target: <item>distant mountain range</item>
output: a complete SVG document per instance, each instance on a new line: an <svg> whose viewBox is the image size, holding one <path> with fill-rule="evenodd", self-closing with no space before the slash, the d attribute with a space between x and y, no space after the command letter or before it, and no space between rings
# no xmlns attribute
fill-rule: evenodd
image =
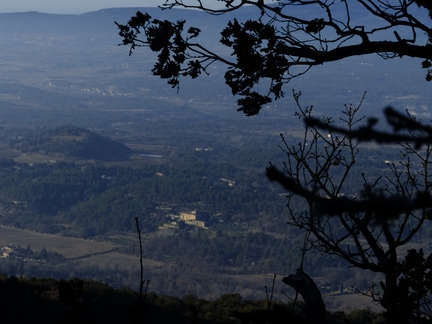
<svg viewBox="0 0 432 324"><path fill-rule="evenodd" d="M155 53L145 49L138 50L129 58L127 47L117 46L121 41L115 21L125 25L137 11L147 12L154 18L173 21L183 19L187 21L185 28L192 26L200 28L202 32L197 41L220 55L231 58L232 49L220 44L220 32L229 20L236 18L240 21L259 18L260 13L257 7L246 7L222 16L211 15L195 10L174 9L162 11L158 8L112 8L76 15L47 14L36 12L10 13L0 14L0 116L6 124L19 118L20 122L26 117L39 126L53 120L52 108L58 109L57 117L65 118L64 112L67 107L74 115L73 124L93 128L95 123L89 124L89 114L97 107L104 107L103 116L118 108L139 109L156 105L166 113L165 106L208 107L201 102L212 101L217 109L204 109L212 112L222 107L236 107L235 100L223 79L226 66L213 64L210 76L204 76L196 80L182 78L179 94L162 80L150 74L156 59ZM290 89L300 90L310 98L307 103L326 108L327 113L333 111L338 104L357 102L364 92L369 92L364 106L366 113L375 113L387 104L397 104L402 110L409 106L426 107L430 104L429 91L430 85L426 84L420 62L409 58L384 60L377 55L356 57L315 67L305 75L292 81L285 89L288 98L275 102L274 108L278 105L286 106L291 104ZM378 23L360 9L351 16L352 25L359 24L372 25ZM322 16L322 12L307 11L305 7L298 7L295 14L307 20ZM112 121L117 124L120 119L124 121L126 114L120 113ZM79 118L78 109L85 109L87 118ZM49 116L41 117L43 109L51 109ZM17 111L28 107L37 108L25 113ZM411 98L409 102L398 103L400 98ZM71 122L70 117L55 126ZM342 16L344 12L336 10L335 15ZM102 103L104 94L109 100ZM96 118L97 124L100 125L100 118Z"/></svg>
<svg viewBox="0 0 432 324"><path fill-rule="evenodd" d="M158 8L152 7L109 8L77 15L53 14L49 14L31 11L30 12L8 13L4 13L0 14L0 33L42 33L46 32L67 33L110 33L117 28L113 22L125 23L138 11L147 12L153 17L162 20L169 20L174 21L180 19L187 20L192 25L206 29L210 27L213 32L220 30L220 27L224 26L228 20L236 19L240 21L244 21L248 19L257 19L260 14L260 10L254 6L247 6L238 10L222 15L217 16L208 14L198 10L178 9L162 10ZM310 6L305 7L293 7L293 14L306 19L311 19L323 16L323 11L315 12ZM364 10L357 8L358 4L352 3L352 8L351 21L360 20L364 23L369 16ZM335 7L334 15L345 15L341 7Z"/></svg>
<svg viewBox="0 0 432 324"><path fill-rule="evenodd" d="M47 14L38 12L6 13L0 14L0 33L24 33L28 34L41 33L65 33L69 34L80 33L110 33L115 32L117 28L114 22L125 23L138 11L147 12L153 17L163 20L174 20L184 19L196 25L218 27L214 24L225 24L230 17L228 15L223 18L209 15L199 11L175 9L162 11L157 8L144 8L119 8L107 9L76 15ZM236 16L241 20L244 17L251 16L252 12L259 13L256 8L250 8L239 11Z"/></svg>

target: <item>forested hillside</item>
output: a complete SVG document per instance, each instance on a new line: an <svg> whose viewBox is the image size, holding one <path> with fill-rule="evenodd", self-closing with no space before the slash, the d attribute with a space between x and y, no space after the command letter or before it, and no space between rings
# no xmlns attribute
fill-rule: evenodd
<svg viewBox="0 0 432 324"><path fill-rule="evenodd" d="M108 298L120 294L120 306L137 296L128 289L117 291L91 280L100 280L118 289L128 286L138 290L139 266L139 248L135 224L137 216L142 231L145 277L150 280L149 290L161 296L149 295L149 309L158 313L175 314L182 319L212 322L214 312L207 309L211 303L200 298L214 300L215 306L236 303L243 307L239 295L218 298L225 294L239 293L244 298L263 299L276 273L275 299L286 301L286 287L279 278L295 271L301 265L305 232L287 226L286 190L264 177L269 162L282 167L288 156L280 149L282 133L288 144L298 145L304 135L304 125L294 113L296 106L288 90L285 97L264 107L257 117L246 118L235 111L236 100L225 86L221 67L217 64L198 84L186 78L179 92L151 75L152 54L127 56L128 50L120 46L114 21L127 21L137 9L111 9L77 16L30 13L0 15L0 105L0 219L3 254L10 257L0 258L0 271L19 278L2 277L2 285L25 295L37 305L41 296L60 313L77 316L72 305L61 305L57 297L59 282L23 278L41 277L90 280L84 283L86 288L99 290ZM380 114L382 108L389 104L424 119L430 118L430 85L421 84L425 76L411 72L419 67L419 62L356 58L318 67L303 77L292 81L289 87L303 92L302 103L306 107L314 106L314 117L332 116L338 126L343 106L358 102L366 91L361 113L367 117ZM363 292L381 277L348 268L347 262L306 248L304 270L313 277L331 309L376 305L363 303L352 294L352 286ZM401 155L398 146L383 147L373 143L361 143L355 166L341 193L353 198L362 188L358 179L363 175L370 180L389 175L388 161L399 162ZM198 12L183 11L181 17L193 25L203 25L201 40L211 41L210 32L226 23ZM410 242L410 247L422 247L429 254L431 230L429 222ZM202 217L194 223L179 220L182 214L195 215ZM157 17L163 19L176 18L176 11L166 10ZM247 7L237 18L245 21L251 13ZM224 310L216 321L232 321ZM334 234L343 233L343 228L334 225ZM97 294L88 293L89 299L98 300ZM299 203L296 208L303 211L306 205Z"/></svg>
<svg viewBox="0 0 432 324"><path fill-rule="evenodd" d="M24 153L29 153L42 152L48 155L59 157L59 155L83 160L116 160L127 159L132 152L129 148L122 144L114 141L82 128L71 126L65 126L50 130L29 132L24 136L11 140L9 146L15 150Z"/></svg>
<svg viewBox="0 0 432 324"><path fill-rule="evenodd" d="M204 131L203 127L196 125L193 133L178 136L179 146L153 151L151 145L143 151L139 150L129 160L93 163L62 160L27 164L8 159L1 160L0 179L1 211L0 221L2 225L41 232L117 243L116 251L130 255L138 255L137 240L118 240L119 234L136 232L134 220L138 216L144 236L143 246L146 258L167 265L176 265L167 277L176 279L160 280L157 269L152 278L151 289L180 296L189 292L190 286L198 278L196 271L204 272L199 280L203 286L199 296L214 296L208 290L206 281L209 275L247 275L271 273L293 273L300 263L303 238L299 231L286 225L287 214L284 191L264 178L263 170L268 161L278 162L284 159L283 153L279 148L266 149L266 137L252 139L245 129L242 140L220 145L216 135L208 135L204 142L198 141L194 134ZM312 276L328 275L321 283L323 291L334 291L340 289L341 276L360 289L367 289L370 279L346 273L346 264L331 256L323 256L311 249L306 255L305 268ZM365 171L372 178L386 172L386 160L397 159L399 153L391 148L384 150L371 147L363 147L356 166L359 173ZM118 287L129 282L135 285L134 270L122 269L124 275L118 276L120 269L86 266L75 264L73 274L85 278L95 276ZM45 270L29 264L22 267L15 258L7 267L9 273L25 272L29 275L63 277L72 275L60 258ZM180 213L195 211L205 215L205 229L177 221ZM354 178L348 179L344 194L356 194L358 187ZM428 242L430 228L426 226L414 242ZM229 285L221 284L217 291L229 292ZM258 296L262 293L259 286L249 296ZM42 134L58 134L59 130L44 130ZM332 276L328 269L335 269L339 276ZM288 137L289 142L296 143L296 137ZM31 158L35 153L25 153L26 158ZM133 166L121 166L132 161ZM220 124L221 130L230 125ZM342 229L334 227L335 234ZM15 160L22 158L18 154Z"/></svg>

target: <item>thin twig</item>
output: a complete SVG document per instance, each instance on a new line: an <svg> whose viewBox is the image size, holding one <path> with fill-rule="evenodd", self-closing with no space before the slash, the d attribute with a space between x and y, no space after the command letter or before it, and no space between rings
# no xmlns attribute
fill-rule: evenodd
<svg viewBox="0 0 432 324"><path fill-rule="evenodd" d="M135 217L136 226L137 226L138 237L140 245L140 264L141 268L140 287L140 294L139 299L141 305L143 287L144 287L145 280L143 279L144 275L144 268L142 264L142 249L141 232L139 228L138 217ZM147 293L148 282L147 280L146 293Z"/></svg>
<svg viewBox="0 0 432 324"><path fill-rule="evenodd" d="M267 299L267 309L269 310L271 306L272 301L274 294L274 289L276 277L278 275L274 274L272 285L271 293L270 297L269 297L267 289L267 286L265 286L266 295Z"/></svg>

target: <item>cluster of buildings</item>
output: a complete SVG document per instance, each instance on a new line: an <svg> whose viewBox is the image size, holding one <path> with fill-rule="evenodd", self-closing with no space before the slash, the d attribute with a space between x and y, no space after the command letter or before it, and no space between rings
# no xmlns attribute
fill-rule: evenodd
<svg viewBox="0 0 432 324"><path fill-rule="evenodd" d="M160 229L175 228L183 228L188 225L190 226L194 226L206 229L208 229L207 225L211 222L211 214L204 212L198 212L195 210L190 212L180 212L178 216L173 214L167 215L170 219L169 223L164 224Z"/></svg>
<svg viewBox="0 0 432 324"><path fill-rule="evenodd" d="M3 246L1 249L1 257L6 258L8 258L14 255L17 251L21 249L20 246L11 244L12 245Z"/></svg>

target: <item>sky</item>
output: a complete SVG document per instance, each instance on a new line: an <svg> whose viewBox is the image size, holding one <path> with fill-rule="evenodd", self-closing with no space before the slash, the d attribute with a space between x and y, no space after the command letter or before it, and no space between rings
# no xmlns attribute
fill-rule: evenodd
<svg viewBox="0 0 432 324"><path fill-rule="evenodd" d="M0 13L13 12L19 12L36 11L45 13L68 14L78 14L107 8L122 7L153 7L162 4L164 0L0 0Z"/></svg>

